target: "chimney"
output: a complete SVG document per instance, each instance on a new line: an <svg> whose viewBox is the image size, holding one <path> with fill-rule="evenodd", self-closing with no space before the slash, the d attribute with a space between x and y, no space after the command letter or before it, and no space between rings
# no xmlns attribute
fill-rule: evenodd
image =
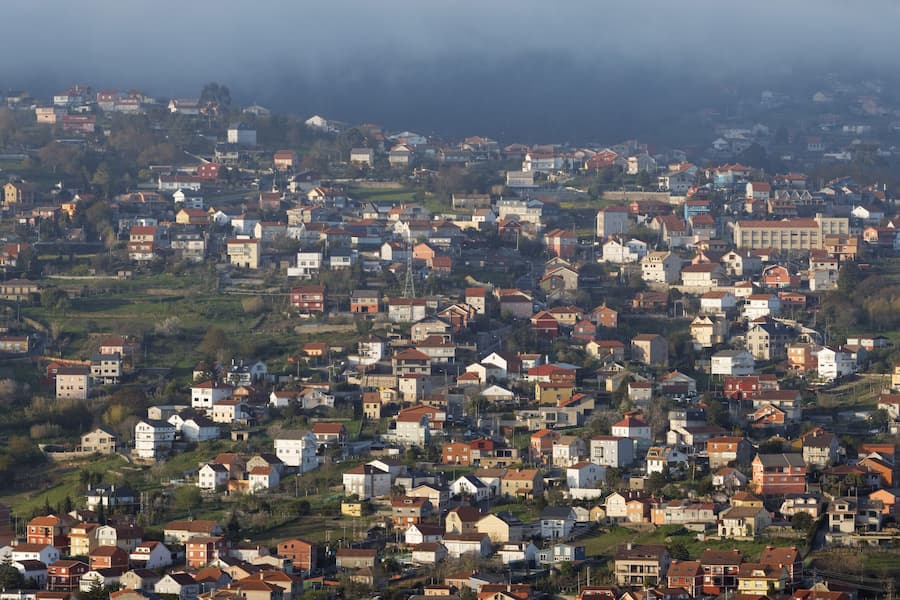
<svg viewBox="0 0 900 600"><path fill-rule="evenodd" d="M626 545L626 549L630 551L631 550L633 549L633 546L631 542L628 542Z"/></svg>

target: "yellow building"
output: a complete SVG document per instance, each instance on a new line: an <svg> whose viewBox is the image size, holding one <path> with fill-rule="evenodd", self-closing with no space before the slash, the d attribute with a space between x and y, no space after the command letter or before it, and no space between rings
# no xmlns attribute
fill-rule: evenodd
<svg viewBox="0 0 900 600"><path fill-rule="evenodd" d="M99 525L96 523L81 523L71 527L69 536L70 538L70 554L73 556L87 556L100 545L97 536L97 532Z"/></svg>
<svg viewBox="0 0 900 600"><path fill-rule="evenodd" d="M738 576L738 594L750 594L756 596L769 596L783 592L786 586L788 576L786 567L766 564L751 563L741 565Z"/></svg>
<svg viewBox="0 0 900 600"><path fill-rule="evenodd" d="M547 382L537 382L535 389L537 399L540 405L546 405L559 406L561 402L569 401L572 398L574 390L574 386L570 384Z"/></svg>
<svg viewBox="0 0 900 600"><path fill-rule="evenodd" d="M378 421L381 417L382 401L381 394L378 392L365 392L363 395L363 415L366 420Z"/></svg>
<svg viewBox="0 0 900 600"><path fill-rule="evenodd" d="M29 206L34 204L36 196L35 187L33 184L22 182L8 182L3 187L3 202L5 207L18 206Z"/></svg>
<svg viewBox="0 0 900 600"><path fill-rule="evenodd" d="M227 252L230 264L234 266L242 267L250 269L258 269L260 262L260 247L259 240L247 238L233 238L227 240Z"/></svg>
<svg viewBox="0 0 900 600"><path fill-rule="evenodd" d="M900 389L900 365L895 365L891 380L891 387L894 389Z"/></svg>
<svg viewBox="0 0 900 600"><path fill-rule="evenodd" d="M341 514L345 516L356 517L361 517L363 512L363 502L342 502L341 507Z"/></svg>

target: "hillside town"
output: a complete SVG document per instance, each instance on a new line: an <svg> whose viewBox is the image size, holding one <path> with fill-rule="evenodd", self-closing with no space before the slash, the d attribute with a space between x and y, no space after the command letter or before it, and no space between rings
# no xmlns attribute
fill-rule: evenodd
<svg viewBox="0 0 900 600"><path fill-rule="evenodd" d="M477 135L456 140L315 116L298 120L258 105L236 106L223 84L207 84L197 97L155 98L138 91L72 85L47 99L9 90L0 113L0 167L2 171L0 425L0 600L287 600L292 599L575 600L855 600L893 598L900 562L898 434L900 427L900 213L890 167L897 164L900 105L872 82L864 90L832 81L803 100L766 90L745 110L726 115L703 112L705 143L667 149L636 140L582 145L520 143ZM812 116L793 129L774 125L781 111L802 103Z"/></svg>

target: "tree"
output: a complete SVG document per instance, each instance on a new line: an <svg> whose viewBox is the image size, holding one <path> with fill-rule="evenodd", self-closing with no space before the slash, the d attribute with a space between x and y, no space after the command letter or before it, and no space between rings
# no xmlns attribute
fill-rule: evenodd
<svg viewBox="0 0 900 600"><path fill-rule="evenodd" d="M729 421L729 417L728 413L720 402L717 399L711 398L706 402L707 406L707 420L710 425L726 426Z"/></svg>
<svg viewBox="0 0 900 600"><path fill-rule="evenodd" d="M684 543L680 541L672 541L668 547L669 554L673 560L689 560L690 557L688 549Z"/></svg>
<svg viewBox="0 0 900 600"><path fill-rule="evenodd" d="M227 347L228 341L226 334L221 328L214 326L209 329L198 347L198 351L207 357L215 357L219 352Z"/></svg>
<svg viewBox="0 0 900 600"><path fill-rule="evenodd" d="M814 521L811 515L806 512L797 512L792 516L791 521L792 528L797 531L807 532L813 525Z"/></svg>
<svg viewBox="0 0 900 600"><path fill-rule="evenodd" d="M11 555L7 554L0 563L0 589L6 590L13 589L20 589L25 584L23 575L13 566L12 562Z"/></svg>
<svg viewBox="0 0 900 600"><path fill-rule="evenodd" d="M97 188L102 192L102 197L106 198L109 197L113 176L109 164L102 161L95 171L91 179L91 184Z"/></svg>
<svg viewBox="0 0 900 600"><path fill-rule="evenodd" d="M227 113L231 103L231 98L230 91L228 87L217 82L210 82L203 85L199 99L200 105L206 107L208 111L212 111L216 115Z"/></svg>
<svg viewBox="0 0 900 600"><path fill-rule="evenodd" d="M198 487L191 486L182 486L175 491L175 506L177 510L185 512L191 511L201 506L202 502L202 495Z"/></svg>
<svg viewBox="0 0 900 600"><path fill-rule="evenodd" d="M78 600L106 600L109 596L109 592L105 588L101 579L94 579L91 583L88 591L77 593Z"/></svg>
<svg viewBox="0 0 900 600"><path fill-rule="evenodd" d="M225 529L225 538L231 542L237 542L241 540L242 528L239 520L235 511L233 510Z"/></svg>
<svg viewBox="0 0 900 600"><path fill-rule="evenodd" d="M845 294L851 294L855 289L862 279L862 276L856 262L846 262L840 268L838 276L838 289Z"/></svg>
<svg viewBox="0 0 900 600"><path fill-rule="evenodd" d="M55 311L62 310L66 310L69 306L69 298L67 293L59 288L55 287L48 287L41 291L40 297L42 306Z"/></svg>
<svg viewBox="0 0 900 600"><path fill-rule="evenodd" d="M638 172L635 182L636 185L642 188L646 188L649 187L651 182L650 175L646 170Z"/></svg>

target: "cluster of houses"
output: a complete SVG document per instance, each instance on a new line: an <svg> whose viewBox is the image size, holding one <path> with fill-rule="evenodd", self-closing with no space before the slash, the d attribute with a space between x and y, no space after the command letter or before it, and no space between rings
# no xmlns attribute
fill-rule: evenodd
<svg viewBox="0 0 900 600"><path fill-rule="evenodd" d="M228 542L218 522L206 520L173 521L163 527L164 540L145 540L143 529L123 517L120 522L105 524L97 522L98 513L90 510L78 510L68 514L52 514L32 518L26 525L26 538L0 548L3 559L22 574L29 590L37 590L38 597L68 598L97 589L112 589L111 597L121 600L142 599L171 595L181 600L254 598L276 600L295 597L303 588L302 574L309 572L309 565L280 554L271 554L265 546Z"/></svg>

